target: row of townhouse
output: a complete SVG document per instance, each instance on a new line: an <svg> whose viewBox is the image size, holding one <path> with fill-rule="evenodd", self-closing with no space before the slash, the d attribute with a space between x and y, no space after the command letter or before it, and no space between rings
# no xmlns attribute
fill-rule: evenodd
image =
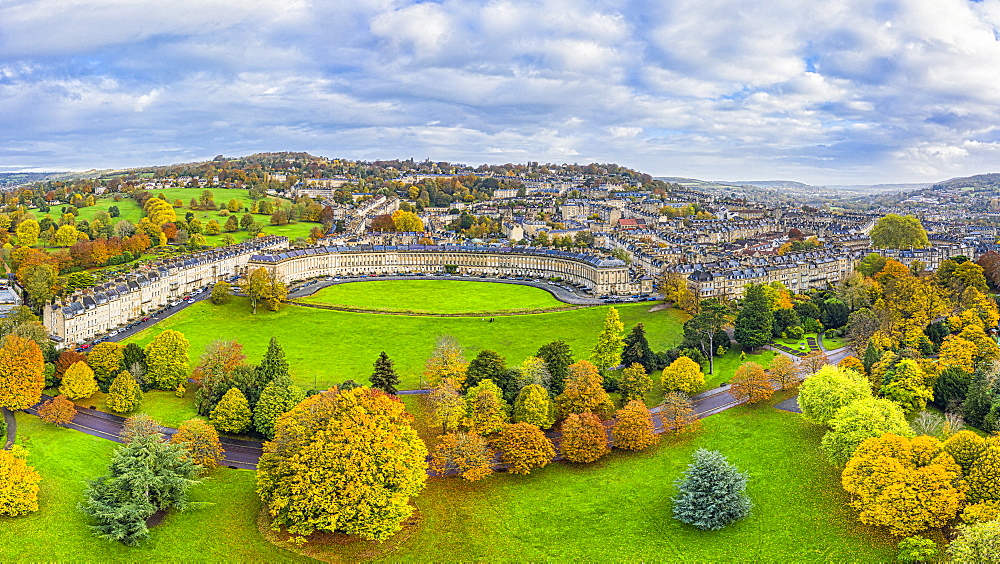
<svg viewBox="0 0 1000 564"><path fill-rule="evenodd" d="M242 274L252 255L268 249L286 248L289 242L286 237L267 236L254 239L235 245L144 265L136 270L101 285L77 292L43 308L43 324L53 337L67 344L81 343L126 324L172 302L196 289L208 286L219 280Z"/></svg>
<svg viewBox="0 0 1000 564"><path fill-rule="evenodd" d="M286 283L324 276L360 276L411 273L436 273L449 270L472 276L514 276L544 278L557 277L600 294L617 294L650 293L652 289L652 278L631 276L626 264L618 259L591 254L525 247L508 247L457 245L409 245L389 246L367 245L314 247L274 254L258 254L251 258L247 268L266 267Z"/></svg>
<svg viewBox="0 0 1000 564"><path fill-rule="evenodd" d="M822 289L837 283L853 272L856 261L864 256L863 252L831 249L823 252L798 253L781 257L763 257L703 265L679 265L668 270L687 274L688 287L701 299L724 297L731 299L742 299L746 284L768 284L779 281L794 292L799 293L814 289Z"/></svg>

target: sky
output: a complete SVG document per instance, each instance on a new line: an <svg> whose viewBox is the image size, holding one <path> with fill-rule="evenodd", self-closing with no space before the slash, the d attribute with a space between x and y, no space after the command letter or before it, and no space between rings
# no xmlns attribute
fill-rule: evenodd
<svg viewBox="0 0 1000 564"><path fill-rule="evenodd" d="M410 158L478 164L534 161L560 163L616 162L654 175L723 180L787 179L826 185L925 182L1000 170L1000 0L827 0L807 3L800 0L475 1L329 0L3 0L0 4L0 171L114 168L193 161L265 151L306 151L316 155L364 160Z"/></svg>

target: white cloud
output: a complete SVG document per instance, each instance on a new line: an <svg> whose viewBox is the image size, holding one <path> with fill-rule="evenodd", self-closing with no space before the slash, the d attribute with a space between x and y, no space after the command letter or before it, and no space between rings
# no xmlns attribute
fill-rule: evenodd
<svg viewBox="0 0 1000 564"><path fill-rule="evenodd" d="M359 158L426 157L470 162L520 160L618 161L657 174L721 177L787 176L808 181L876 182L927 179L995 168L1000 129L1000 0L914 0L879 3L851 0L806 4L792 0L751 4L734 0L618 1L559 0L414 2L399 0L312 3L305 0L178 0L168 3L139 0L13 0L0 7L0 166L90 167L100 164L132 164L251 151L292 149Z"/></svg>

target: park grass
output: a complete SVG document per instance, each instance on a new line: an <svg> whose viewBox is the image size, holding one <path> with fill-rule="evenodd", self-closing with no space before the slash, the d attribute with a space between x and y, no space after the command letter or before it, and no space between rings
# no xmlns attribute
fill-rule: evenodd
<svg viewBox="0 0 1000 564"><path fill-rule="evenodd" d="M0 562L215 562L219 561L272 562L305 561L301 557L278 548L262 539L255 523L261 506L255 492L255 475L253 471L218 468L190 490L190 501L207 503L180 513L172 512L150 532L152 537L134 548L99 539L91 534L85 517L76 509L85 491L87 481L105 473L116 443L45 423L36 417L18 412L18 438L30 451L29 462L42 476L38 512L16 518L0 517Z"/></svg>
<svg viewBox="0 0 1000 564"><path fill-rule="evenodd" d="M577 359L588 358L610 305L561 312L497 317L492 324L477 317L438 317L352 313L286 305L278 312L271 312L261 305L253 316L247 298L236 298L225 306L214 306L209 301L198 302L128 339L144 346L162 331L170 329L182 332L191 344L189 357L193 365L212 340L236 340L242 343L249 363L257 363L262 358L271 336L275 336L284 348L293 379L307 388L324 388L351 379L365 384L378 353L384 350L394 361L401 378L400 390L420 388L420 376L426 358L431 354L438 336L451 335L463 345L469 360L482 349L496 349L511 365L520 363L546 343L561 339L568 343ZM655 350L671 348L680 342L683 313L674 309L651 312L649 303L618 305L627 332L638 322L644 322L651 347Z"/></svg>
<svg viewBox="0 0 1000 564"><path fill-rule="evenodd" d="M769 406L788 395L784 393L766 405L736 408L702 420L702 431L680 438L665 438L660 445L642 453L615 452L594 464L581 465L559 462L525 476L497 474L473 485L455 477L430 479L427 488L415 501L421 519L417 529L383 560L389 562L472 561L575 561L598 562L641 561L690 562L875 562L895 559L895 540L858 522L839 483L839 470L825 461L818 447L823 428L806 423L800 415L774 409ZM751 516L718 532L701 531L671 519L670 500L676 491L673 481L681 475L696 448L719 450L750 477L748 489L755 505ZM356 551L356 547L326 546L322 558L334 561Z"/></svg>
<svg viewBox="0 0 1000 564"><path fill-rule="evenodd" d="M492 312L560 307L565 305L543 289L527 286L496 283L488 284L472 281L447 280L380 280L340 284L327 287L310 296L297 300L306 303L328 304L357 308L376 308L439 313Z"/></svg>
<svg viewBox="0 0 1000 564"><path fill-rule="evenodd" d="M741 360L742 346L737 343L734 343L724 356L715 358L714 365L714 374L707 374L708 367L707 363L702 367L705 371L706 389L712 389L730 381L737 368L744 362L756 362L766 369L770 367L772 360L778 353L763 348L754 353L746 352L745 360Z"/></svg>
<svg viewBox="0 0 1000 564"><path fill-rule="evenodd" d="M828 350L832 350L847 346L851 344L849 339L842 337L828 337L824 336L823 341L824 348Z"/></svg>
<svg viewBox="0 0 1000 564"><path fill-rule="evenodd" d="M185 397L178 398L173 391L151 390L144 393L143 401L133 413L145 413L165 427L177 428L187 420L198 417L193 401L195 384L187 384L188 391ZM73 403L79 406L128 417L133 414L120 414L107 407L107 393L98 392L91 397L77 400ZM54 395L59 393L57 389L52 389L45 392Z"/></svg>

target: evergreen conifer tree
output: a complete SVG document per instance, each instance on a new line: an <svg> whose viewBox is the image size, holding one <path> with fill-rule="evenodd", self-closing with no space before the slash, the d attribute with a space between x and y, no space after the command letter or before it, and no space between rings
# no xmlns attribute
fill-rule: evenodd
<svg viewBox="0 0 1000 564"><path fill-rule="evenodd" d="M622 364L626 366L631 366L634 362L643 366L647 374L656 370L656 359L655 355L649 346L643 323L637 323L625 338L624 343L624 349L622 353Z"/></svg>
<svg viewBox="0 0 1000 564"><path fill-rule="evenodd" d="M718 530L733 522L749 515L752 504L746 492L747 475L728 462L720 452L698 449L694 454L694 459L682 479L678 480L679 492L673 499L673 514L676 519L704 530Z"/></svg>
<svg viewBox="0 0 1000 564"><path fill-rule="evenodd" d="M770 342L772 336L774 317L771 307L770 299L762 284L750 284L747 289L744 298L742 307L736 318L734 326L735 330L734 335L737 341L748 349L756 349Z"/></svg>
<svg viewBox="0 0 1000 564"><path fill-rule="evenodd" d="M270 340L268 348L260 364L257 368L258 378L261 384L261 390L269 383L276 378L282 376L289 377L288 366L284 352L276 337L272 336Z"/></svg>
<svg viewBox="0 0 1000 564"><path fill-rule="evenodd" d="M563 392L566 378L569 373L568 367L574 362L572 352L569 346L562 340L551 342L543 346L537 351L536 356L544 361L547 368L551 376L550 383L548 387L551 394L555 396Z"/></svg>
<svg viewBox="0 0 1000 564"><path fill-rule="evenodd" d="M870 374L872 367L882 358L882 351L875 346L873 342L869 341L868 345L862 359L865 371Z"/></svg>
<svg viewBox="0 0 1000 564"><path fill-rule="evenodd" d="M182 510L187 506L187 492L200 468L186 454L181 446L163 442L158 435L145 435L121 447L114 453L108 474L91 481L80 509L96 522L91 528L96 536L109 540L115 540L127 545L134 545L148 536L146 521L155 511L172 507Z"/></svg>
<svg viewBox="0 0 1000 564"><path fill-rule="evenodd" d="M395 395L397 391L396 387L399 383L399 377L394 368L394 363L388 356L385 351L382 351L374 364L374 371L369 379L373 387L380 389L389 394Z"/></svg>

